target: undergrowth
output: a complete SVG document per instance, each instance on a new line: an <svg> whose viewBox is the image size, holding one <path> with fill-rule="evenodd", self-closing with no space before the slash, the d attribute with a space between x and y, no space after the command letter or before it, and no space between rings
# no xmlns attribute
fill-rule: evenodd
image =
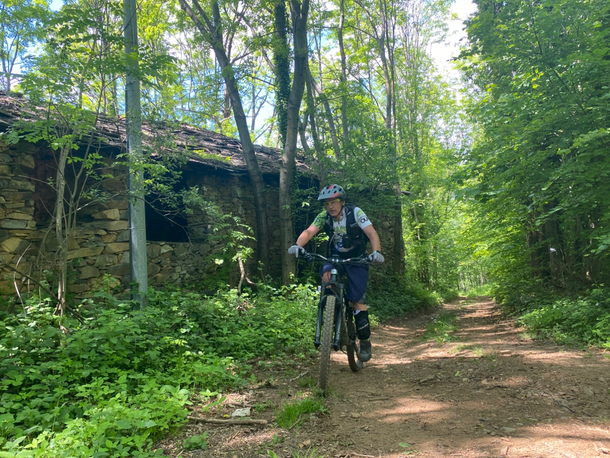
<svg viewBox="0 0 610 458"><path fill-rule="evenodd" d="M545 298L535 298L528 301L526 310L521 311L520 322L541 338L551 338L560 344L583 344L589 346L598 346L610 350L610 291L600 288L575 297Z"/></svg>
<svg viewBox="0 0 610 458"><path fill-rule="evenodd" d="M454 333L458 330L457 323L457 318L455 314L451 313L443 313L435 317L431 322L426 325L426 330L423 336L423 340L436 340L439 345L454 340Z"/></svg>
<svg viewBox="0 0 610 458"><path fill-rule="evenodd" d="M134 312L130 301L121 301L102 291L78 310L86 318L82 323L64 318L62 324L71 331L66 335L61 333L49 299L30 298L18 315L0 314L0 443L0 457L84 457L142 457L160 456L150 450L151 443L185 422L190 393L196 390L227 390L246 385L251 377L247 361L254 357L302 357L315 322L315 307L302 307L315 301L312 287L295 285L289 288L263 289L257 297L239 296L232 290L213 297L169 291L150 291L148 308Z"/></svg>
<svg viewBox="0 0 610 458"><path fill-rule="evenodd" d="M277 413L276 418L277 424L283 428L290 429L302 423L312 414L318 412L326 412L321 399L309 397L304 397L304 398L285 404L281 410Z"/></svg>
<svg viewBox="0 0 610 458"><path fill-rule="evenodd" d="M494 297L506 313L519 319L520 324L528 328L528 332L535 337L545 339L552 339L559 344L570 344L582 346L593 346L610 349L610 289L602 285L588 290L584 289L568 288L563 289L553 288L546 288L539 284L529 284L525 282L515 282L497 286L494 291Z"/></svg>
<svg viewBox="0 0 610 458"><path fill-rule="evenodd" d="M316 294L313 286L293 285L277 289L263 285L255 296L225 290L212 297L178 291L150 290L148 308L135 311L130 301L117 299L107 292L98 292L78 309L84 321L64 317L61 324L71 332L64 334L61 330L49 298L31 297L17 314L0 313L0 458L88 458L149 457L162 455L151 450L151 443L186 423L186 406L197 399L197 393L226 391L240 388L254 381L249 361L258 358L303 358L309 352L316 316ZM439 304L440 297L404 280L374 275L369 294L374 320L382 320ZM324 410L320 400L308 399L284 408L288 427L300 422L313 412ZM207 439L202 436L197 442L184 446L205 449Z"/></svg>
<svg viewBox="0 0 610 458"><path fill-rule="evenodd" d="M367 302L370 306L370 312L373 317L380 321L415 312L440 305L443 301L443 297L436 293L425 289L421 284L411 282L407 277L400 277L377 275L372 270L370 283L366 294Z"/></svg>
<svg viewBox="0 0 610 458"><path fill-rule="evenodd" d="M468 298L474 298L481 297L492 296L493 285L489 283L469 289L466 291L460 291L458 295Z"/></svg>

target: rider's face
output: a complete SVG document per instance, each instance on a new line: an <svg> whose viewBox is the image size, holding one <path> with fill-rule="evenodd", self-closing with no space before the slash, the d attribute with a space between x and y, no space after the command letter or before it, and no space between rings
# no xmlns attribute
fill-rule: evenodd
<svg viewBox="0 0 610 458"><path fill-rule="evenodd" d="M341 214L343 206L345 202L337 198L332 199L328 199L322 202L328 213L334 218L338 217Z"/></svg>

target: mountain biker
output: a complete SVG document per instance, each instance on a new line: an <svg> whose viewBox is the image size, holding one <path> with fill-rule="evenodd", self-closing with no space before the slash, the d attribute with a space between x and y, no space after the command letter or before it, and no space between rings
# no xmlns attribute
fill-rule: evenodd
<svg viewBox="0 0 610 458"><path fill-rule="evenodd" d="M306 251L303 247L323 228L329 236L328 254L345 259L365 255L367 243L369 240L373 251L368 257L369 261L376 264L384 262L384 258L380 251L380 239L372 224L366 215L359 207L345 202L346 196L344 189L340 185L332 184L325 187L319 194L318 201L322 201L325 208L314 220L312 224L300 234L295 244L288 249L288 253L297 257ZM364 362L369 361L373 353L370 341L370 327L367 306L365 302L365 294L368 278L368 265L345 264L338 266L339 275L346 273L347 283L346 297L350 302L354 313L358 337L360 341L360 360ZM327 283L330 279L332 263L325 263L322 269L322 280Z"/></svg>

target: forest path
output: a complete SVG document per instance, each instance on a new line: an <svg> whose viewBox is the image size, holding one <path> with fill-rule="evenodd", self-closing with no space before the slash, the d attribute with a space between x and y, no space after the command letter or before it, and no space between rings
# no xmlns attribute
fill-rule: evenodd
<svg viewBox="0 0 610 458"><path fill-rule="evenodd" d="M373 358L360 373L350 373L344 353L334 354L331 372L331 391L324 401L328 413L314 415L301 426L290 430L270 427L214 427L210 425L193 425L186 435L209 432L209 448L204 451L181 452L183 457L269 457L268 449L279 457L318 458L399 457L482 457L581 458L610 456L610 361L600 352L567 350L552 343L532 341L513 322L502 319L495 304L487 299L471 300L461 299L445 305L434 313L384 324L373 331ZM285 367L276 376L276 381L235 397L233 406L246 405L256 406L271 401L277 406L303 392L303 374L315 375L316 368L299 365L282 382L282 374L287 374ZM421 339L428 325L440 316L453 316L457 329L445 342ZM257 415L253 409L253 418L273 418L271 409ZM172 456L179 456L175 445L164 450Z"/></svg>

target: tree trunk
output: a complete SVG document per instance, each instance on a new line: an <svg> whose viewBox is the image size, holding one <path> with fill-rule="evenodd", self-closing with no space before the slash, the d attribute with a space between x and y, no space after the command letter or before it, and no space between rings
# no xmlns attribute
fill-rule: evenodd
<svg viewBox="0 0 610 458"><path fill-rule="evenodd" d="M316 83L314 78L310 71L309 67L306 68L308 82L318 95L319 95L325 109L326 117L333 146L334 153L336 158L339 159L341 158L341 150L339 144L338 139L331 108L327 98L322 89Z"/></svg>
<svg viewBox="0 0 610 458"><path fill-rule="evenodd" d="M392 59L388 59L386 52L392 55L391 47L386 45L389 40L387 28L388 24L382 0L379 0L379 7L381 19L380 32L377 41L379 48L379 54L382 66L386 91L386 104L385 123L387 131L391 134L390 149L390 155L392 164L393 186L395 196L392 268L393 272L400 275L404 272L404 244L402 226L402 210L400 181L398 176L397 149L395 142L396 136L395 126L394 97L394 74L393 67L394 63Z"/></svg>
<svg viewBox="0 0 610 458"><path fill-rule="evenodd" d="M54 214L55 222L55 230L58 247L58 287L57 294L58 302L55 313L62 317L64 315L66 303L67 283L67 256L68 244L67 235L64 230L65 214L64 198L66 182L65 179L65 170L70 146L63 146L60 153L60 157L57 164L56 183L56 201Z"/></svg>
<svg viewBox="0 0 610 458"><path fill-rule="evenodd" d="M349 137L349 128L347 114L347 95L346 97L347 89L347 65L343 39L343 30L345 15L345 0L341 0L340 7L340 19L337 34L338 32L338 41L341 59L341 78L340 76L341 84L341 115L343 132L342 133L344 149L347 144Z"/></svg>
<svg viewBox="0 0 610 458"><path fill-rule="evenodd" d="M247 122L233 69L224 48L221 32L219 7L217 0L212 3L214 24L209 18L200 5L197 0L191 0L194 6L205 23L205 25L185 0L179 0L181 7L194 23L204 38L212 47L221 68L233 110L234 118L239 134L244 158L254 191L257 229L257 258L263 265L264 273L268 272L269 266L269 243L267 215L265 193L265 187L262 173L258 165Z"/></svg>
<svg viewBox="0 0 610 458"><path fill-rule="evenodd" d="M309 118L311 127L311 134L313 139L316 158L318 165L318 176L320 183L320 188L325 187L327 174L325 167L324 160L324 155L319 137L315 115L315 108L312 85L310 80L306 79L307 95L307 112L306 116ZM309 70L307 70L308 74Z"/></svg>
<svg viewBox="0 0 610 458"><path fill-rule="evenodd" d="M128 172L128 185L130 198L128 206L129 224L129 235L130 273L132 287L131 296L139 305L140 310L147 306L148 279L148 264L144 192L142 188L144 177L143 171L136 166L142 159L142 117L140 87L140 82L137 76L139 67L137 19L137 6L135 0L124 0L125 29L124 27L127 70L125 81L125 105L126 143L130 166Z"/></svg>
<svg viewBox="0 0 610 458"><path fill-rule="evenodd" d="M276 85L276 114L278 126L278 130L282 145L286 145L287 117L287 113L290 94L290 74L289 51L286 29L286 5L285 0L280 0L275 4L274 11L274 29L275 37L273 43L275 79Z"/></svg>
<svg viewBox="0 0 610 458"><path fill-rule="evenodd" d="M288 103L286 141L280 165L280 230L282 262L282 284L288 284L291 280L291 274L295 274L295 258L287 253L288 247L294 243L291 206L293 173L295 166L295 159L299 120L299 112L305 87L306 71L308 67L307 20L309 5L309 0L304 0L302 4L297 0L290 1L294 41L294 72L292 88Z"/></svg>

